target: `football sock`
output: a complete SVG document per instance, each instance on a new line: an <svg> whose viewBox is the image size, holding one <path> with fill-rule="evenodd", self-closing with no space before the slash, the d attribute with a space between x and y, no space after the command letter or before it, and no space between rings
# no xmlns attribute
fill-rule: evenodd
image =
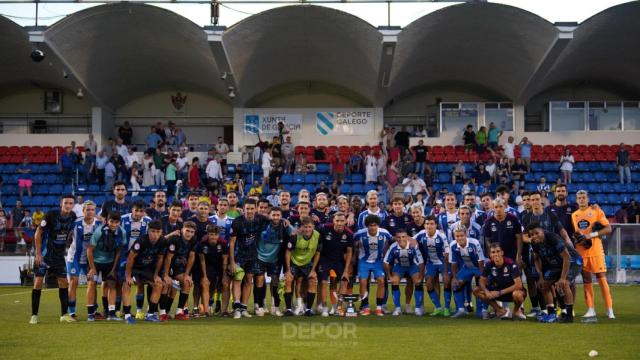
<svg viewBox="0 0 640 360"><path fill-rule="evenodd" d="M108 308L108 316L116 317L115 316L116 312L115 305L109 305Z"/></svg>
<svg viewBox="0 0 640 360"><path fill-rule="evenodd" d="M292 292L285 292L284 296L285 300L286 309L289 310L291 310L292 306L292 296L293 296Z"/></svg>
<svg viewBox="0 0 640 360"><path fill-rule="evenodd" d="M149 303L149 307L148 314L156 314L154 313L158 312L158 305L157 301L156 303L150 301Z"/></svg>
<svg viewBox="0 0 640 360"><path fill-rule="evenodd" d="M612 309L613 305L612 298L610 294L610 291L608 283L606 277L599 277L598 280L600 287L601 294L605 302L607 309Z"/></svg>
<svg viewBox="0 0 640 360"><path fill-rule="evenodd" d="M41 289L33 289L32 292L32 315L38 315L40 302L41 293Z"/></svg>
<svg viewBox="0 0 640 360"><path fill-rule="evenodd" d="M572 304L570 305L566 305L566 315L564 315L570 318L573 318L573 306Z"/></svg>
<svg viewBox="0 0 640 360"><path fill-rule="evenodd" d="M168 297L166 304L165 309L167 312L168 313L170 313L171 308L174 301L175 297Z"/></svg>
<svg viewBox="0 0 640 360"><path fill-rule="evenodd" d="M87 308L87 312L90 316L91 315L95 314L96 310L94 309L96 309L95 305L88 305Z"/></svg>
<svg viewBox="0 0 640 360"><path fill-rule="evenodd" d="M273 299L273 306L278 307L280 306L280 295L278 292L278 286L277 284L271 286L271 292Z"/></svg>
<svg viewBox="0 0 640 360"><path fill-rule="evenodd" d="M532 308L536 308L541 307L539 303L539 300L537 294L536 295L532 295L530 298L530 300Z"/></svg>
<svg viewBox="0 0 640 360"><path fill-rule="evenodd" d="M136 310L138 311L142 311L143 306L144 302L144 294L136 294Z"/></svg>
<svg viewBox="0 0 640 360"><path fill-rule="evenodd" d="M471 282L469 281L470 282L466 282L464 286L465 302L469 303L469 305L472 305L472 293Z"/></svg>
<svg viewBox="0 0 640 360"><path fill-rule="evenodd" d="M308 291L306 299L307 305L307 309L311 309L313 307L314 299L315 301L315 296L316 294Z"/></svg>
<svg viewBox="0 0 640 360"><path fill-rule="evenodd" d="M434 290L430 291L429 290L428 294L435 308L437 309L441 308L441 304L440 299L438 293Z"/></svg>
<svg viewBox="0 0 640 360"><path fill-rule="evenodd" d="M168 299L168 295L166 294L161 294L159 301L159 307L161 311L166 311L166 307Z"/></svg>
<svg viewBox="0 0 640 360"><path fill-rule="evenodd" d="M264 301L266 294L266 288L264 285L261 287L255 287L254 292L254 303L258 306L256 307L264 308Z"/></svg>
<svg viewBox="0 0 640 360"><path fill-rule="evenodd" d="M68 312L71 314L75 314L76 312L76 301L75 299L73 300L68 300Z"/></svg>
<svg viewBox="0 0 640 360"><path fill-rule="evenodd" d="M384 298L376 298L376 302L377 308L381 308L385 303L384 302Z"/></svg>
<svg viewBox="0 0 640 360"><path fill-rule="evenodd" d="M400 294L399 285L392 285L392 291L393 301L396 308L400 307Z"/></svg>
<svg viewBox="0 0 640 360"><path fill-rule="evenodd" d="M585 301L587 308L594 308L594 295L593 284L591 283L584 283L583 288L584 286L583 292L584 290Z"/></svg>
<svg viewBox="0 0 640 360"><path fill-rule="evenodd" d="M150 301L153 290L152 286L148 285L146 287L146 292L147 302L150 303ZM143 294L142 301L140 307L141 308L143 308L144 302L144 296Z"/></svg>
<svg viewBox="0 0 640 360"><path fill-rule="evenodd" d="M61 310L61 315L63 315L67 314L68 306L68 289L66 288L59 288L59 295Z"/></svg>
<svg viewBox="0 0 640 360"><path fill-rule="evenodd" d="M424 290L422 285L416 284L415 286L415 290L414 294L415 298L415 308L422 308L423 304Z"/></svg>
<svg viewBox="0 0 640 360"><path fill-rule="evenodd" d="M128 306L123 306L124 311L125 315L130 315L131 313L131 307L130 305ZM117 310L117 305L116 308Z"/></svg>
<svg viewBox="0 0 640 360"><path fill-rule="evenodd" d="M121 296L116 296L116 311L119 311L121 309L122 301ZM105 311L107 308L109 307L105 307Z"/></svg>
<svg viewBox="0 0 640 360"><path fill-rule="evenodd" d="M464 290L463 288L461 289L456 290L458 291L454 291L455 304L457 309L463 309L466 307L464 306L465 298Z"/></svg>
<svg viewBox="0 0 640 360"><path fill-rule="evenodd" d="M189 294L180 292L178 303L178 308L180 309L184 308L185 305L188 299Z"/></svg>
<svg viewBox="0 0 640 360"><path fill-rule="evenodd" d="M445 308L449 309L450 308L452 293L450 288L445 288L443 289L444 293L444 304ZM439 299L439 296L438 297Z"/></svg>
<svg viewBox="0 0 640 360"><path fill-rule="evenodd" d="M102 296L102 305L105 312L108 312L108 297L106 296ZM117 304L116 307L118 307L119 308Z"/></svg>
<svg viewBox="0 0 640 360"><path fill-rule="evenodd" d="M383 303L383 304L387 304L389 292L388 289L389 291L388 287L389 287L385 276L384 286Z"/></svg>

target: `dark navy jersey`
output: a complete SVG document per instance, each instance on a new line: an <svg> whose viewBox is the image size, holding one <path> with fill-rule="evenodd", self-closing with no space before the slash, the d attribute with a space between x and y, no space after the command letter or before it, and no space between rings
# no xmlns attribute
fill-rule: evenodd
<svg viewBox="0 0 640 360"><path fill-rule="evenodd" d="M171 268L176 269L185 268L186 266L191 252L195 252L195 247L196 243L194 239L187 241L182 238L182 236L172 236L167 239L167 252L174 254L172 258Z"/></svg>
<svg viewBox="0 0 640 360"><path fill-rule="evenodd" d="M408 234L412 237L414 237L423 230L425 230L425 221L423 220L422 224L416 224L413 220L405 226L407 226L407 228Z"/></svg>
<svg viewBox="0 0 640 360"><path fill-rule="evenodd" d="M516 259L517 249L517 241L516 236L522 233L522 225L515 215L506 214L506 218L502 221L498 221L495 217L488 218L484 225L484 234L486 246L492 243L500 243L506 257L513 259Z"/></svg>
<svg viewBox="0 0 640 360"><path fill-rule="evenodd" d="M569 234L573 234L575 231L572 220L571 215L574 212L578 210L578 206L575 204L568 204L564 206L557 206L554 204L549 207L550 211L556 214L563 227L567 232Z"/></svg>
<svg viewBox="0 0 640 360"><path fill-rule="evenodd" d="M238 218L234 219L231 227L230 236L236 238L234 251L240 256L246 256L255 257L257 254L257 250L256 246L258 238L268 225L269 221L266 217L256 214L253 220L249 220L243 215L239 216Z"/></svg>
<svg viewBox="0 0 640 360"><path fill-rule="evenodd" d="M181 217L183 221L186 221L190 219L191 217L196 216L197 216L197 211L193 211L189 209L186 209L182 211Z"/></svg>
<svg viewBox="0 0 640 360"><path fill-rule="evenodd" d="M498 266L492 261L485 264L482 276L487 279L487 289L493 291L497 291L505 289L514 285L515 283L515 279L521 277L521 272L517 265L509 258L505 257L502 265Z"/></svg>
<svg viewBox="0 0 640 360"><path fill-rule="evenodd" d="M168 216L168 210L166 209L161 211L151 208L147 209L146 210L146 215L149 217L154 220L160 220L162 217L167 216Z"/></svg>
<svg viewBox="0 0 640 360"><path fill-rule="evenodd" d="M326 224L320 228L320 242L322 243L321 260L328 262L344 262L347 249L348 248L354 249L353 233L347 227L341 232L337 232L334 228L332 224Z"/></svg>
<svg viewBox="0 0 640 360"><path fill-rule="evenodd" d="M39 225L42 230L42 255L48 258L64 258L67 242L70 241L74 227L76 216L73 211L66 215L62 215L60 210L52 210L47 212L44 218Z"/></svg>
<svg viewBox="0 0 640 360"><path fill-rule="evenodd" d="M564 240L557 234L545 231L544 236L544 241L541 243L536 243L532 242L531 246L533 253L537 255L541 262L543 270L552 269L561 269L563 265L563 260L561 254L566 248L570 254L571 262L582 261L576 250L565 246Z"/></svg>
<svg viewBox="0 0 640 360"><path fill-rule="evenodd" d="M287 210L282 210L282 218L284 219L288 219L292 216L297 214L297 210L296 212L293 208L291 208Z"/></svg>
<svg viewBox="0 0 640 360"><path fill-rule="evenodd" d="M311 215L315 215L319 218L319 222L320 224L324 224L328 222L333 212L324 210L326 211L320 211L320 210L314 208L314 209L311 210Z"/></svg>
<svg viewBox="0 0 640 360"><path fill-rule="evenodd" d="M160 239L154 243L150 241L147 235L143 235L135 241L130 251L135 252L137 255L134 261L133 268L136 269L140 269L155 270L159 256L164 255L166 251L166 241L164 237L160 237Z"/></svg>
<svg viewBox="0 0 640 360"><path fill-rule="evenodd" d="M223 262L223 257L228 254L228 245L219 241L215 244L210 244L208 240L208 235L206 235L203 240L196 245L196 253L203 256L205 261L205 265L207 269L222 270Z"/></svg>
<svg viewBox="0 0 640 360"><path fill-rule="evenodd" d="M522 227L526 228L529 224L537 222L541 225L544 231L551 232L555 233L559 235L563 227L562 223L559 220L558 216L547 208L543 210L542 214L535 214L532 212L526 212L522 217Z"/></svg>
<svg viewBox="0 0 640 360"><path fill-rule="evenodd" d="M109 213L116 211L123 215L131 212L131 202L127 201L123 203L119 203L114 200L109 200L104 202L101 209L100 216L105 219L108 218Z"/></svg>
<svg viewBox="0 0 640 360"><path fill-rule="evenodd" d="M386 229L390 232L392 236L396 236L396 231L400 229L404 229L408 231L407 225L411 223L411 218L408 214L404 213L400 216L396 216L393 212L390 212L384 220L381 226Z"/></svg>
<svg viewBox="0 0 640 360"><path fill-rule="evenodd" d="M207 234L206 229L208 225L213 224L208 218L204 221L200 221L197 216L189 219L188 221L193 221L196 225L196 229L195 236L196 242L200 242L205 235Z"/></svg>
<svg viewBox="0 0 640 360"><path fill-rule="evenodd" d="M182 230L183 221L180 217L173 225L171 222L168 215L166 215L161 218L162 228L162 230L164 235L170 234L176 230Z"/></svg>

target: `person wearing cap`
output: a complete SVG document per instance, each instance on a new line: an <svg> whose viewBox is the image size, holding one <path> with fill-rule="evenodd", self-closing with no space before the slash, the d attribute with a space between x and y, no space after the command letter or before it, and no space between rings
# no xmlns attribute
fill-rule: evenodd
<svg viewBox="0 0 640 360"><path fill-rule="evenodd" d="M210 315L214 314L211 308L214 300L213 295L214 291L221 289L223 293L229 291L230 279L226 272L228 264L228 245L220 239L220 229L217 225L209 224L206 229L206 234L196 246L196 253L200 264L201 278L200 282L204 315ZM217 299L216 308L220 309L221 305ZM228 308L225 305L224 309ZM227 297L227 303L229 298Z"/></svg>

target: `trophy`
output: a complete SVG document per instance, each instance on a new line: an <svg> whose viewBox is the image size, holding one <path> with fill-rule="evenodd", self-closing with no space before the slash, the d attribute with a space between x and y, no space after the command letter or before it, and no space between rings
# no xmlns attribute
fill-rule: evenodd
<svg viewBox="0 0 640 360"><path fill-rule="evenodd" d="M354 305L355 302L360 300L360 296L357 294L352 294L350 295L343 295L342 299L347 302L347 305L346 310L344 314L345 317L357 317L358 315Z"/></svg>

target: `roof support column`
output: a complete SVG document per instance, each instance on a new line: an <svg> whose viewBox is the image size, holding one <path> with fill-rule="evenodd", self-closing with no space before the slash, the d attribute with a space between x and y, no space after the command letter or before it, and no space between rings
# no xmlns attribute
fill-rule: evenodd
<svg viewBox="0 0 640 360"><path fill-rule="evenodd" d="M98 149L102 149L103 145L107 143L107 139L111 137L115 138L115 126L113 114L112 112L102 107L92 107L91 110L92 117L91 118L91 131L94 135L94 140L96 141Z"/></svg>
<svg viewBox="0 0 640 360"><path fill-rule="evenodd" d="M224 81L224 86L228 91L227 95L233 107L238 107L242 102L242 94L239 90L235 77L222 42L222 31L216 30L207 30L207 39L213 56L218 66L221 75L221 79L216 79L213 81Z"/></svg>
<svg viewBox="0 0 640 360"><path fill-rule="evenodd" d="M383 35L378 73L377 86L374 101L374 106L378 106L382 107L384 105L386 89L390 86L391 78L391 73L398 35L400 31L399 29L388 30L384 29L385 30L380 30Z"/></svg>

